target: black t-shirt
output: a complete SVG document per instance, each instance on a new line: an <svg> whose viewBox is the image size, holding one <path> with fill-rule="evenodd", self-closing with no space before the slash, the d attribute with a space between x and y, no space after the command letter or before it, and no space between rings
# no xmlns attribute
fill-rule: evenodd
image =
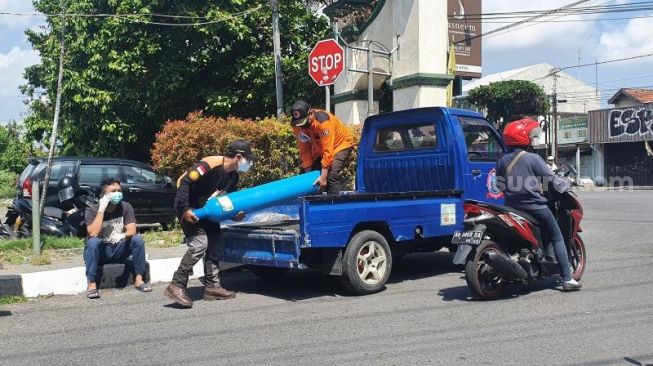
<svg viewBox="0 0 653 366"><path fill-rule="evenodd" d="M113 211L108 211L112 205L111 203L104 213L101 231L98 237L103 241L115 244L119 241L118 235L124 233L125 226L136 222L134 211L132 205L124 201L117 205ZM96 217L98 212L99 204L94 206L87 208L85 212L85 220L87 227L92 224Z"/></svg>
<svg viewBox="0 0 653 366"><path fill-rule="evenodd" d="M176 193L175 202L175 211L181 222L181 215L188 209L195 209L203 207L210 196L217 191L224 191L228 193L236 191L239 178L238 171L229 172L225 172L224 167L221 165L210 170L195 182L191 182L187 179L182 179ZM206 220L202 220L203 227L208 231L212 231L219 230L219 225Z"/></svg>

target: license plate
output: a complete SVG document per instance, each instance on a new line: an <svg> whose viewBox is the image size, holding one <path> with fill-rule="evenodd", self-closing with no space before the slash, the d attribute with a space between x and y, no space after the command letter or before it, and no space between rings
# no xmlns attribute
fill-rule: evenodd
<svg viewBox="0 0 653 366"><path fill-rule="evenodd" d="M456 231L453 236L452 240L452 244L464 244L479 245L482 240L484 232L482 231L463 231L465 232Z"/></svg>

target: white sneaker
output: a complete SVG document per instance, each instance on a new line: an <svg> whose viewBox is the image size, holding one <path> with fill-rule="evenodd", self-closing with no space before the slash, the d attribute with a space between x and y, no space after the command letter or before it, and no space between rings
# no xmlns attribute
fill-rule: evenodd
<svg viewBox="0 0 653 366"><path fill-rule="evenodd" d="M573 279L571 279L571 280L563 282L563 291L573 291L580 290L582 287L582 283L579 282Z"/></svg>

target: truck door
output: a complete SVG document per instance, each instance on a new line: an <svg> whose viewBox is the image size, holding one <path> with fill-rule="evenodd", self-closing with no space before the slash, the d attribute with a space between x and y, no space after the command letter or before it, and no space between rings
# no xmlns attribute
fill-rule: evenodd
<svg viewBox="0 0 653 366"><path fill-rule="evenodd" d="M473 199L498 204L503 204L503 195L496 187L496 164L498 160L505 151L505 148L502 140L497 133L486 120L471 117L457 116L463 131L465 139L467 151L467 171L464 172L465 188L465 199Z"/></svg>

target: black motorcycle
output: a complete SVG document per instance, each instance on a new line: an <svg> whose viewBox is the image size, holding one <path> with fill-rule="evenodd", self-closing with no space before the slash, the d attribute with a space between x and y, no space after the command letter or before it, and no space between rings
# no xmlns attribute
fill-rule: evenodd
<svg viewBox="0 0 653 366"><path fill-rule="evenodd" d="M84 237L86 233L84 215L87 208L97 204L98 200L91 191L79 188L76 177L73 173L66 173L59 181L57 185L58 189L59 207L51 206L45 206L41 221L41 234L52 236L71 236ZM32 226L32 203L30 198L16 198L7 212L5 222L0 230L0 236L15 238L31 236Z"/></svg>

